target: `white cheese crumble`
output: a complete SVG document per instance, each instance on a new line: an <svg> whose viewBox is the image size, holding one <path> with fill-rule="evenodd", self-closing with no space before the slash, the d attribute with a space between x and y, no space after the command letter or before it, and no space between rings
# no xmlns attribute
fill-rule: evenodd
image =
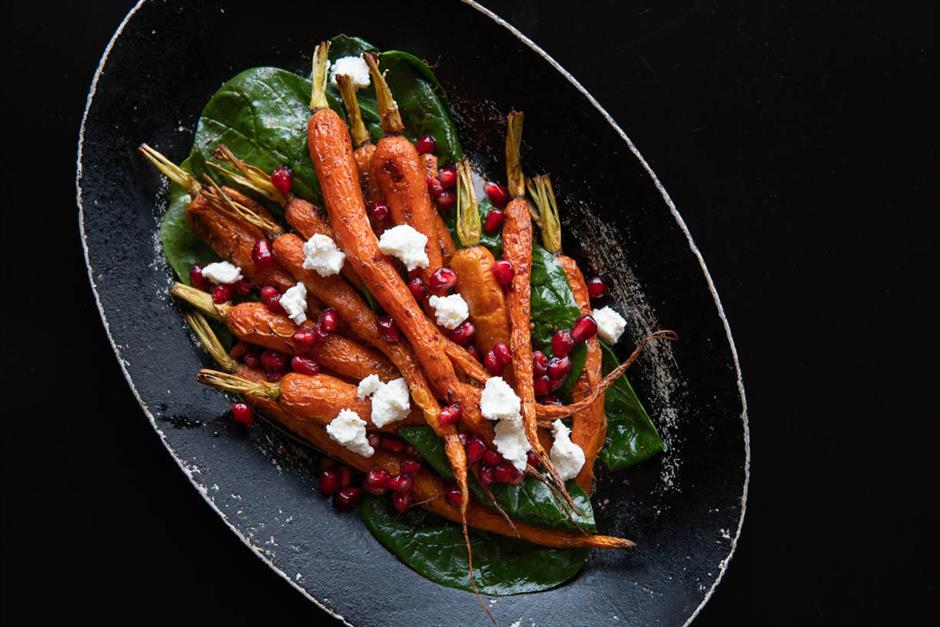
<svg viewBox="0 0 940 627"><path fill-rule="evenodd" d="M390 423L401 421L410 414L410 392L404 378L399 378L386 383L381 382L376 375L370 375L360 381L358 388L358 397L362 400L369 396L372 397L371 421L378 429Z"/></svg>
<svg viewBox="0 0 940 627"><path fill-rule="evenodd" d="M280 304L292 321L299 325L306 321L307 292L303 283L298 282L292 287L286 290L281 296L279 302Z"/></svg>
<svg viewBox="0 0 940 627"><path fill-rule="evenodd" d="M585 455L582 449L570 440L570 429L559 419L552 423L554 441L550 454L550 459L560 478L564 481L575 478L581 470L585 462Z"/></svg>
<svg viewBox="0 0 940 627"><path fill-rule="evenodd" d="M379 240L379 248L382 253L393 256L401 260L409 272L419 267L423 268L429 266L429 261L426 251L427 237L409 225L402 224L391 228L384 231Z"/></svg>
<svg viewBox="0 0 940 627"><path fill-rule="evenodd" d="M374 454L374 448L369 444L366 434L366 422L362 420L356 412L348 409L342 409L337 416L326 426L326 430L331 439L353 452L367 458Z"/></svg>
<svg viewBox="0 0 940 627"><path fill-rule="evenodd" d="M520 417L521 403L519 398L502 377L495 376L487 380L481 394L480 407L482 415L489 420L512 419Z"/></svg>
<svg viewBox="0 0 940 627"><path fill-rule="evenodd" d="M370 84L370 75L368 66L361 56L346 56L338 59L331 64L331 84L337 87L336 75L341 74L346 75L351 79L353 86L357 89L368 87Z"/></svg>
<svg viewBox="0 0 940 627"><path fill-rule="evenodd" d="M610 344L614 344L618 341L626 327L626 320L618 313L610 307L605 307L593 310L592 314L598 326L598 335L606 342Z"/></svg>
<svg viewBox="0 0 940 627"><path fill-rule="evenodd" d="M527 452L531 447L526 437L521 417L517 415L513 418L500 420L495 427L493 442L497 450L503 458L511 463L515 468L521 472L525 470L527 462Z"/></svg>
<svg viewBox="0 0 940 627"><path fill-rule="evenodd" d="M203 277L217 284L235 284L243 278L240 268L231 263L226 261L209 263L202 269L201 273Z"/></svg>
<svg viewBox="0 0 940 627"><path fill-rule="evenodd" d="M320 276L325 277L338 274L342 269L346 255L338 249L333 239L323 234L314 234L304 245L304 256L303 267L317 272Z"/></svg>
<svg viewBox="0 0 940 627"><path fill-rule="evenodd" d="M445 297L431 296L428 301L430 305L434 310L437 324L447 329L452 330L456 328L469 317L469 311L467 303L460 294L453 294Z"/></svg>

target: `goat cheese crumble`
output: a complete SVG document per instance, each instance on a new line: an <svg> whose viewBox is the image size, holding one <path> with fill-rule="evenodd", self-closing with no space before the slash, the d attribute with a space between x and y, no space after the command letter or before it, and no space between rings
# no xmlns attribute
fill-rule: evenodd
<svg viewBox="0 0 940 627"><path fill-rule="evenodd" d="M360 381L358 388L358 397L363 401L368 395L372 397L371 408L371 419L373 424L379 428L391 423L400 421L406 418L410 412L410 392L404 378L399 378L386 383L381 382L376 375L370 375Z"/></svg>
<svg viewBox="0 0 940 627"><path fill-rule="evenodd" d="M554 440L550 453L550 459L560 478L564 481L575 478L581 470L585 462L585 455L582 449L570 440L570 429L559 419L552 423L553 436Z"/></svg>
<svg viewBox="0 0 940 627"><path fill-rule="evenodd" d="M526 437L521 417L517 415L513 418L503 419L498 422L494 430L493 442L497 450L503 458L511 463L518 471L523 472L527 464L527 452L531 447Z"/></svg>
<svg viewBox="0 0 940 627"><path fill-rule="evenodd" d="M306 321L307 291L303 283L299 282L292 287L286 290L281 296L279 302L282 307L289 317L295 324L300 325Z"/></svg>
<svg viewBox="0 0 940 627"><path fill-rule="evenodd" d="M211 263L202 268L201 273L203 277L216 284L235 284L243 278L240 268L231 263L226 261Z"/></svg>
<svg viewBox="0 0 940 627"><path fill-rule="evenodd" d="M357 394L360 401L372 395L380 389L383 383L376 374L371 374L361 380L357 388Z"/></svg>
<svg viewBox="0 0 940 627"><path fill-rule="evenodd" d="M382 253L393 256L401 260L409 272L419 267L424 268L430 264L426 251L427 237L409 225L402 224L391 228L384 231L379 240L379 248Z"/></svg>
<svg viewBox="0 0 940 627"><path fill-rule="evenodd" d="M322 234L314 234L304 245L304 256L303 267L317 272L320 276L325 277L338 274L342 269L346 255L339 250L332 238Z"/></svg>
<svg viewBox="0 0 940 627"><path fill-rule="evenodd" d="M482 415L489 420L513 419L520 417L521 407L521 401L514 391L502 377L495 376L487 380L481 394L480 407Z"/></svg>
<svg viewBox="0 0 940 627"><path fill-rule="evenodd" d="M354 410L342 409L337 416L325 427L330 438L352 452L367 458L374 454L374 448L369 444L366 434L365 423Z"/></svg>
<svg viewBox="0 0 940 627"><path fill-rule="evenodd" d="M626 327L626 320L617 312L609 307L605 307L593 310L592 314L598 326L598 335L606 342L610 344L614 344L618 341Z"/></svg>
<svg viewBox="0 0 940 627"><path fill-rule="evenodd" d="M453 294L445 297L431 296L428 301L430 305L434 310L437 324L447 329L452 330L456 328L466 320L469 316L469 311L467 303L460 294Z"/></svg>
<svg viewBox="0 0 940 627"><path fill-rule="evenodd" d="M368 87L370 84L370 75L368 65L361 56L353 56L341 57L331 64L331 76L330 81L333 86L337 86L336 75L341 74L346 75L351 79L353 86L357 89Z"/></svg>

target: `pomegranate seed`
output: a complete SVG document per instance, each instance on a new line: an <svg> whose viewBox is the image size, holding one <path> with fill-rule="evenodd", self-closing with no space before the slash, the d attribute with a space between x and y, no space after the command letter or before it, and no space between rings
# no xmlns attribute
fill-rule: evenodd
<svg viewBox="0 0 940 627"><path fill-rule="evenodd" d="M405 444L400 440L390 436L383 436L381 443L381 448L389 452L399 454L405 451Z"/></svg>
<svg viewBox="0 0 940 627"><path fill-rule="evenodd" d="M450 332L450 339L459 345L465 346L471 342L475 333L475 326L468 320L462 323L456 328Z"/></svg>
<svg viewBox="0 0 940 627"><path fill-rule="evenodd" d="M290 194L292 186L292 169L287 166L281 166L272 173L270 178L271 182L274 186L282 195L286 196Z"/></svg>
<svg viewBox="0 0 940 627"><path fill-rule="evenodd" d="M482 459L486 451L486 446L480 438L474 437L467 442L465 449L468 463L476 463Z"/></svg>
<svg viewBox="0 0 940 627"><path fill-rule="evenodd" d="M292 338L295 349L302 352L310 349L314 344L316 337L313 329L309 327L304 327L299 329L293 334Z"/></svg>
<svg viewBox="0 0 940 627"><path fill-rule="evenodd" d="M587 286L590 298L593 299L597 299L606 295L608 289L603 279L599 276L591 277L587 282Z"/></svg>
<svg viewBox="0 0 940 627"><path fill-rule="evenodd" d="M458 486L452 486L446 490L445 495L445 499L452 507L460 509L462 502L462 495Z"/></svg>
<svg viewBox="0 0 940 627"><path fill-rule="evenodd" d="M337 462L333 459L329 457L321 457L318 463L318 466L321 472L331 468L335 468L337 466Z"/></svg>
<svg viewBox="0 0 940 627"><path fill-rule="evenodd" d="M455 287L457 280L457 275L452 269L445 267L441 267L432 274L429 280L429 289L431 293L438 296L445 296L449 290Z"/></svg>
<svg viewBox="0 0 940 627"><path fill-rule="evenodd" d="M234 422L244 425L246 427L251 427L254 421L254 412L252 407L244 403L239 402L231 405L231 417Z"/></svg>
<svg viewBox="0 0 940 627"><path fill-rule="evenodd" d="M493 469L490 467L483 467L480 471L479 476L481 481L486 485L492 485L495 481Z"/></svg>
<svg viewBox="0 0 940 627"><path fill-rule="evenodd" d="M340 489L340 472L336 469L327 469L321 474L318 486L321 493L325 495L332 495Z"/></svg>
<svg viewBox="0 0 940 627"><path fill-rule="evenodd" d="M504 342L498 342L493 347L493 351L499 361L504 367L510 364L512 360L512 353L509 347Z"/></svg>
<svg viewBox="0 0 940 627"><path fill-rule="evenodd" d="M367 433L367 439L371 447L378 450L381 446L381 436L377 433Z"/></svg>
<svg viewBox="0 0 940 627"><path fill-rule="evenodd" d="M336 310L330 307L329 307L321 311L318 318L318 323L321 330L326 333L331 333L336 330L339 325L339 316Z"/></svg>
<svg viewBox="0 0 940 627"><path fill-rule="evenodd" d="M189 275L191 286L199 290L208 291L210 287L209 281L202 275L202 266L197 264L193 264L190 269Z"/></svg>
<svg viewBox="0 0 940 627"><path fill-rule="evenodd" d="M493 471L494 477L494 481L498 483L513 483L519 473L514 466L507 462L503 462L496 466Z"/></svg>
<svg viewBox="0 0 940 627"><path fill-rule="evenodd" d="M347 466L343 465L338 465L338 469L340 481L340 486L345 488L351 484L352 478L352 473L351 469Z"/></svg>
<svg viewBox="0 0 940 627"><path fill-rule="evenodd" d="M382 469L373 469L367 474L363 481L363 488L368 492L375 495L380 495L386 492L390 476L388 472Z"/></svg>
<svg viewBox="0 0 940 627"><path fill-rule="evenodd" d="M470 345L466 347L467 352L475 359L478 361L480 361L479 351L475 345Z"/></svg>
<svg viewBox="0 0 940 627"><path fill-rule="evenodd" d="M441 427L449 427L454 425L461 419L462 411L459 403L454 403L443 408L440 412L438 418Z"/></svg>
<svg viewBox="0 0 940 627"><path fill-rule="evenodd" d="M503 460L499 453L491 449L487 449L484 454L482 460L483 464L489 466L496 466Z"/></svg>
<svg viewBox="0 0 940 627"><path fill-rule="evenodd" d="M269 382L276 382L280 380L280 378L286 373L283 371L267 371L265 374L265 379Z"/></svg>
<svg viewBox="0 0 940 627"><path fill-rule="evenodd" d="M486 214L484 221L483 228L486 233L490 234L494 233L500 229L504 221L504 215L502 211L498 209L493 209Z"/></svg>
<svg viewBox="0 0 940 627"><path fill-rule="evenodd" d="M555 356L560 357L564 357L570 354L574 347L575 343L570 331L566 329L561 329L554 333L551 340L552 351Z"/></svg>
<svg viewBox="0 0 940 627"><path fill-rule="evenodd" d="M288 363L286 355L277 351L269 350L265 350L261 355L261 366L268 372L277 371L281 372L286 371Z"/></svg>
<svg viewBox="0 0 940 627"><path fill-rule="evenodd" d="M280 295L280 292L275 287L271 286L264 286L259 290L259 294L262 300L266 300Z"/></svg>
<svg viewBox="0 0 940 627"><path fill-rule="evenodd" d="M222 304L228 302L233 297L234 288L232 285L224 284L214 285L211 291L212 299L215 304Z"/></svg>
<svg viewBox="0 0 940 627"><path fill-rule="evenodd" d="M454 205L456 202L456 195L452 192L448 191L444 191L436 198L438 210L446 212L449 211Z"/></svg>
<svg viewBox="0 0 940 627"><path fill-rule="evenodd" d="M259 270L269 269L274 263L275 259L269 243L267 239L260 239L256 241L252 250L252 260L255 266Z"/></svg>
<svg viewBox="0 0 940 627"><path fill-rule="evenodd" d="M562 381L572 369L572 363L569 357L565 357L555 357L550 361L547 373L551 381Z"/></svg>
<svg viewBox="0 0 940 627"><path fill-rule="evenodd" d="M311 328L314 335L315 342L321 343L329 338L330 334L323 330L319 322L313 324Z"/></svg>
<svg viewBox="0 0 940 627"><path fill-rule="evenodd" d="M493 350L490 350L485 356L483 362L486 369L490 374L495 376L500 374L504 367L499 358Z"/></svg>
<svg viewBox="0 0 940 627"><path fill-rule="evenodd" d="M416 459L410 457L403 460L401 464L401 472L406 476L412 476L418 474L422 469L421 463Z"/></svg>
<svg viewBox="0 0 940 627"><path fill-rule="evenodd" d="M501 184L493 182L487 182L484 186L484 190L491 203L497 207L503 207L509 202L509 193L507 188Z"/></svg>
<svg viewBox="0 0 940 627"><path fill-rule="evenodd" d="M508 286L511 284L514 277L514 268L511 262L507 260L499 259L493 265L492 270L495 280L502 286Z"/></svg>
<svg viewBox="0 0 940 627"><path fill-rule="evenodd" d="M253 368L257 367L260 362L260 358L259 354L255 351L249 351L244 355L243 359L243 363L247 366Z"/></svg>
<svg viewBox="0 0 940 627"><path fill-rule="evenodd" d="M312 359L299 356L294 356L291 361L291 367L292 371L301 374L313 376L319 374L319 365Z"/></svg>
<svg viewBox="0 0 940 627"><path fill-rule="evenodd" d="M429 193L431 197L436 199L445 191L439 179L435 176L427 175L425 178Z"/></svg>
<svg viewBox="0 0 940 627"><path fill-rule="evenodd" d="M536 396L542 396L549 393L551 390L551 381L547 375L537 376L534 379L534 392Z"/></svg>
<svg viewBox="0 0 940 627"><path fill-rule="evenodd" d="M249 351L249 346L246 342L238 341L232 348L228 353L231 358L235 360L239 360Z"/></svg>
<svg viewBox="0 0 940 627"><path fill-rule="evenodd" d="M586 314L579 317L572 326L571 333L572 339L577 343L583 342L595 336L597 332L597 323L591 315Z"/></svg>
<svg viewBox="0 0 940 627"><path fill-rule="evenodd" d="M411 495L407 493L394 493L391 499L394 507L398 512L403 513L411 506Z"/></svg>
<svg viewBox="0 0 940 627"><path fill-rule="evenodd" d="M420 457L417 452L417 451L413 446L409 444L406 448L405 452L408 456L416 458L416 459Z"/></svg>
<svg viewBox="0 0 940 627"><path fill-rule="evenodd" d="M280 304L279 301L281 294L277 289L271 286L263 286L260 291L260 296L265 306L273 313L283 313L283 309Z"/></svg>
<svg viewBox="0 0 940 627"><path fill-rule="evenodd" d="M436 143L434 137L430 135L427 135L417 140L415 146L419 154L424 154L433 153L436 147Z"/></svg>
<svg viewBox="0 0 940 627"><path fill-rule="evenodd" d="M555 380L549 377L549 391L552 392L556 391L561 388L564 382L564 378Z"/></svg>
<svg viewBox="0 0 940 627"><path fill-rule="evenodd" d="M469 441L469 436L465 433L460 432L462 433L458 433L458 437L462 446L466 447Z"/></svg>
<svg viewBox="0 0 940 627"><path fill-rule="evenodd" d="M244 297L250 295L252 288L251 284L247 280L243 279L234 284L234 292L240 296Z"/></svg>
<svg viewBox="0 0 940 627"><path fill-rule="evenodd" d="M419 275L410 279L408 283L408 287L412 294L416 302L422 302L426 295L427 291L423 281Z"/></svg>
<svg viewBox="0 0 940 627"><path fill-rule="evenodd" d="M456 169L453 165L440 170L438 174L438 179L441 185L445 189L449 189L455 186L457 181L457 176Z"/></svg>
<svg viewBox="0 0 940 627"><path fill-rule="evenodd" d="M389 207L385 201L379 200L381 201L372 201L368 203L367 208L369 214L373 221L380 224L384 223L388 219L389 213Z"/></svg>
<svg viewBox="0 0 940 627"><path fill-rule="evenodd" d="M537 351L533 351L533 369L535 377L547 374L547 369L549 362L549 360L545 354L541 351L535 350Z"/></svg>
<svg viewBox="0 0 940 627"><path fill-rule="evenodd" d="M356 507L360 499L361 493L359 488L350 486L339 490L334 496L333 502L335 507L338 511L345 512L350 511Z"/></svg>
<svg viewBox="0 0 940 627"><path fill-rule="evenodd" d="M393 343L398 343L400 340L400 333L396 323L391 316L386 315L378 318L377 325L379 334L386 342Z"/></svg>
<svg viewBox="0 0 940 627"><path fill-rule="evenodd" d="M403 493L407 493L411 491L414 484L414 480L412 476L407 474L399 474L390 478L388 482L388 488L394 492Z"/></svg>
<svg viewBox="0 0 940 627"><path fill-rule="evenodd" d="M527 463L535 468L539 468L541 463L537 455L534 451L530 449L527 453Z"/></svg>

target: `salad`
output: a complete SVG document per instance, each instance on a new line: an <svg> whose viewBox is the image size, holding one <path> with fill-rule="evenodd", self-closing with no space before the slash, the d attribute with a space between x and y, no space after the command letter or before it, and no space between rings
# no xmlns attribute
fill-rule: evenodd
<svg viewBox="0 0 940 627"><path fill-rule="evenodd" d="M600 276L586 279L575 260L563 254L558 205L549 175L525 177L520 157L524 114L514 111L507 115L504 182L483 176L464 156L446 95L428 64L404 51L380 51L362 39L340 35L316 47L310 79L272 66L248 69L224 84L203 108L189 158L177 165L146 143L139 150L172 182L159 232L167 260L179 280L170 288L193 332L216 364L197 373L198 382L242 396L231 408L230 419L248 429L259 419L279 425L321 452L318 488L342 512L356 511L371 533L402 562L435 582L481 594L502 595L551 589L579 573L590 549L632 549L632 540L599 534L590 501L597 464L618 471L663 451L663 442L624 374L649 341L676 339L672 331L660 331L640 340L620 365L613 347L622 342L627 320L604 300L608 285Z"/></svg>

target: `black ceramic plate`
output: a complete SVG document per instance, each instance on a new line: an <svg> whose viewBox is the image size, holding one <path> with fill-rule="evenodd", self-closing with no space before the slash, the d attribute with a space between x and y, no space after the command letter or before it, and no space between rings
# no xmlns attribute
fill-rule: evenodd
<svg viewBox="0 0 940 627"><path fill-rule="evenodd" d="M400 48L431 60L453 103L466 150L490 172L500 172L501 117L511 106L526 111L527 171L552 171L563 212L567 248L594 270L613 277L615 306L627 314L632 340L658 327L677 329L683 340L675 345L660 344L637 363L630 377L667 440L668 452L629 471L602 477L595 508L600 530L637 540L636 554L594 552L581 576L552 591L496 599L491 608L500 624L680 624L693 618L718 584L734 548L745 508L749 457L745 399L732 338L707 270L675 206L624 132L577 82L535 45L492 13L472 3L423 1L351 7L348 3L285 3L277 10L257 10L257 4L145 2L132 9L105 51L91 87L79 145L78 201L90 279L108 332L128 382L164 444L196 487L236 534L276 572L325 609L356 625L483 623L485 618L472 594L436 585L407 568L379 545L354 515L339 515L315 491L305 451L273 428L258 426L247 436L224 420L229 401L222 394L195 384L195 371L207 363L166 294L171 278L157 242L159 179L134 149L145 140L178 161L188 153L199 110L219 85L241 69L269 64L305 72L313 43L341 32L358 35L383 48ZM430 23L459 25L460 34L425 27Z"/></svg>

